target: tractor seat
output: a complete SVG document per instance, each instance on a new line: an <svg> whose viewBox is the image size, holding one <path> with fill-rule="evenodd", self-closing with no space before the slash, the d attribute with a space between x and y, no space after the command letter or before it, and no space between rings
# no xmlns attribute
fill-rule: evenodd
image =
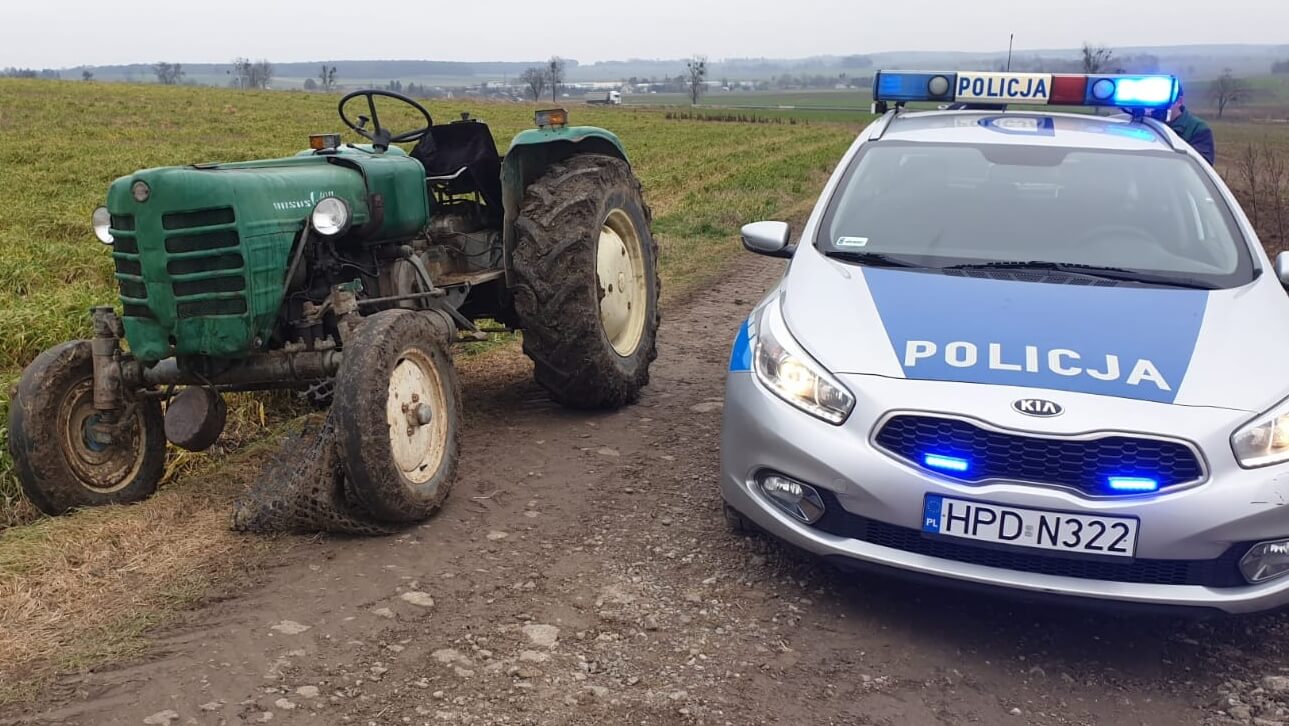
<svg viewBox="0 0 1289 726"><path fill-rule="evenodd" d="M502 202L502 189L500 177L501 159L487 124L477 121L460 121L431 127L430 132L416 144L410 155L422 163L426 171L427 183L444 193L455 195L478 192L489 207L500 211Z"/></svg>

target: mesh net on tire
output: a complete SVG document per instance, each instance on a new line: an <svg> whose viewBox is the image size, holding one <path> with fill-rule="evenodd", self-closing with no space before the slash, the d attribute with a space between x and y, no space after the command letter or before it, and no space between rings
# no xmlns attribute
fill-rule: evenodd
<svg viewBox="0 0 1289 726"><path fill-rule="evenodd" d="M261 473L249 489L234 502L231 526L234 531L253 533L307 533L322 532L352 535L377 536L399 532L405 527L382 522L358 504L343 473L336 451L334 414L308 416L302 428L286 437L271 462Z"/></svg>

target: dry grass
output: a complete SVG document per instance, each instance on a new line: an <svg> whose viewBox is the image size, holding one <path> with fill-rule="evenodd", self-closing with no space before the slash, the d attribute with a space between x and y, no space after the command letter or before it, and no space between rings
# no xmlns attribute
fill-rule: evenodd
<svg viewBox="0 0 1289 726"><path fill-rule="evenodd" d="M240 485L233 483L250 475L269 446L267 442L250 448L218 469L209 462L180 461L178 467L192 469L182 486L171 487L142 505L84 511L73 517L49 519L0 533L0 705L29 699L58 672L75 671L139 655L147 649L146 631L217 592L234 573L247 571L268 554L274 540L236 535L227 528L228 506Z"/></svg>

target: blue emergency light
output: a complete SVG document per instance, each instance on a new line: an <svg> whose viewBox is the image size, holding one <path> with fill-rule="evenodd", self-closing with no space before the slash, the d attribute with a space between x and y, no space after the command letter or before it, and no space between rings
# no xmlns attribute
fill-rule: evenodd
<svg viewBox="0 0 1289 726"><path fill-rule="evenodd" d="M1110 489L1116 492L1132 493L1153 492L1159 489L1159 481L1152 478L1142 477L1112 476L1108 478L1108 482Z"/></svg>
<svg viewBox="0 0 1289 726"><path fill-rule="evenodd" d="M1160 112L1175 103L1180 87L1176 77L1168 75L1071 74L992 72L956 72L884 71L875 73L873 91L874 103L884 109L887 102L955 102L969 104L1008 104L1112 107L1144 112L1149 111Z"/></svg>
<svg viewBox="0 0 1289 726"><path fill-rule="evenodd" d="M963 473L968 471L970 467L969 461L963 458L931 453L924 454L923 462L927 467L939 470L959 473Z"/></svg>

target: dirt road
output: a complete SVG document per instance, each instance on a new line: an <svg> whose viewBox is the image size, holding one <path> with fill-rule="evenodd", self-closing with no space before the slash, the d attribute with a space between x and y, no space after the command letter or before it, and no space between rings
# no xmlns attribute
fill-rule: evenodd
<svg viewBox="0 0 1289 726"><path fill-rule="evenodd" d="M1278 618L1198 623L1166 618L1119 618L841 574L764 539L738 539L725 531L714 488L722 387L729 345L738 322L782 270L779 264L749 258L738 262L724 283L667 310L653 383L638 406L606 415L568 412L547 403L522 364L505 361L465 376L468 422L462 471L447 508L427 524L399 536L365 540L322 539L301 541L255 590L202 610L185 629L159 637L152 660L66 681L60 701L33 705L14 722L85 724L638 724L1192 724L1226 718L1276 724L1280 704L1261 678L1281 672L1283 632Z"/></svg>

